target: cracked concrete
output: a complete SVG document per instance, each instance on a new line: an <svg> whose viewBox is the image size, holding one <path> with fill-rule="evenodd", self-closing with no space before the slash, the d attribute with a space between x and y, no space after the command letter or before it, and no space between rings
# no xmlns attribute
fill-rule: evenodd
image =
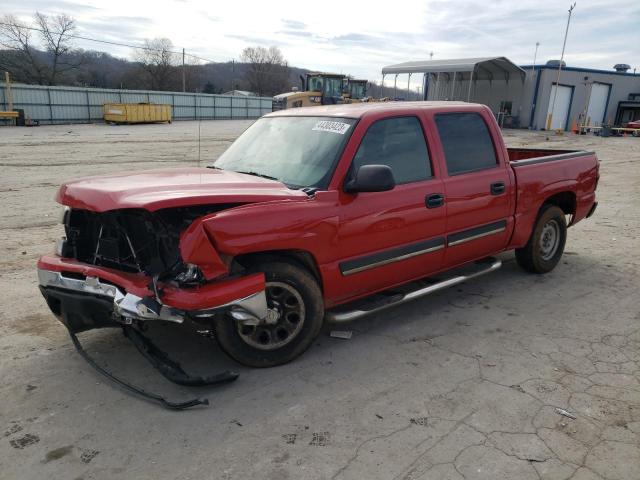
<svg viewBox="0 0 640 480"><path fill-rule="evenodd" d="M570 230L564 259L555 271L545 276L527 275L516 267L512 254L503 254L504 268L494 274L343 327L355 331L350 341L329 338L326 330L309 352L292 364L266 371L238 368L207 339L169 327L156 329L151 333L187 365L199 372L225 368L239 369L241 376L237 383L218 388L186 389L165 382L116 331L90 332L82 336L99 361L134 382L174 398L209 397L213 406L181 413L169 412L127 395L97 375L76 355L62 328L47 311L35 285L34 263L38 255L49 251L61 231L55 220L58 209L51 199L58 183L73 176L122 170L197 164L196 123L180 122L175 124L119 127L81 125L0 130L0 157L4 170L0 179L2 267L0 277L4 308L0 312L0 472L3 479L77 478L201 478L462 480L493 479L572 480L630 480L640 478L640 319L639 296L640 140L635 138L545 137L545 133L506 131L509 145L594 149L602 161L597 215ZM203 122L202 127L202 158L215 158L248 122ZM575 419L558 414L558 408L568 411Z"/></svg>

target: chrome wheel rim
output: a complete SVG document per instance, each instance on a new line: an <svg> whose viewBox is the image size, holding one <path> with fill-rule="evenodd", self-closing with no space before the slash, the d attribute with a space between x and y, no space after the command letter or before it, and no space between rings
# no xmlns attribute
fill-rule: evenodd
<svg viewBox="0 0 640 480"><path fill-rule="evenodd" d="M268 318L270 322L264 322L257 325L251 325L238 322L238 332L241 339L251 347L261 350L274 350L289 344L299 333L302 328L305 318L305 308L303 300L299 292L292 286L283 282L266 282L265 289L269 311Z"/></svg>
<svg viewBox="0 0 640 480"><path fill-rule="evenodd" d="M556 220L550 220L544 225L541 233L539 249L541 258L546 261L550 260L556 253L558 249L560 241L560 228Z"/></svg>

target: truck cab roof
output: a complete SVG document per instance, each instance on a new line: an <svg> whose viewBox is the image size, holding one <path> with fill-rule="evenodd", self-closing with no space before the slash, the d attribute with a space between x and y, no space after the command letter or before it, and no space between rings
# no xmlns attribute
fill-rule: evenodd
<svg viewBox="0 0 640 480"><path fill-rule="evenodd" d="M371 114L384 116L385 113L403 111L407 113L434 109L441 111L452 110L459 110L463 107L471 107L475 110L484 109L488 107L480 104L457 101L433 101L391 102L367 102L347 104L305 107L282 110L265 115L267 117L290 116L312 116L354 118L361 118Z"/></svg>

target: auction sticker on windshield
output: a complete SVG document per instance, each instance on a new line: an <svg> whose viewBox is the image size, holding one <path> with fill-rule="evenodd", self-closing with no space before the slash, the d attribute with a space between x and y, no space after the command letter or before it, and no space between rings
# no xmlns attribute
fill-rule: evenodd
<svg viewBox="0 0 640 480"><path fill-rule="evenodd" d="M347 132L351 125L347 123L340 122L334 121L328 121L318 121L315 125L312 130L317 131L322 131L336 133L343 135Z"/></svg>

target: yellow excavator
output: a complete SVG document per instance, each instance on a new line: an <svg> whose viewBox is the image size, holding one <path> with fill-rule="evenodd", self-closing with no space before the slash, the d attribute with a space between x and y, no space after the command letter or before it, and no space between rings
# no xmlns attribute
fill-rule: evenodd
<svg viewBox="0 0 640 480"><path fill-rule="evenodd" d="M343 89L346 76L341 74L336 74L321 72L314 72L312 73L307 73L305 78L301 76L302 84L302 91L295 89L293 91L277 95L273 97L273 111L285 109L308 106L339 104L344 103Z"/></svg>

